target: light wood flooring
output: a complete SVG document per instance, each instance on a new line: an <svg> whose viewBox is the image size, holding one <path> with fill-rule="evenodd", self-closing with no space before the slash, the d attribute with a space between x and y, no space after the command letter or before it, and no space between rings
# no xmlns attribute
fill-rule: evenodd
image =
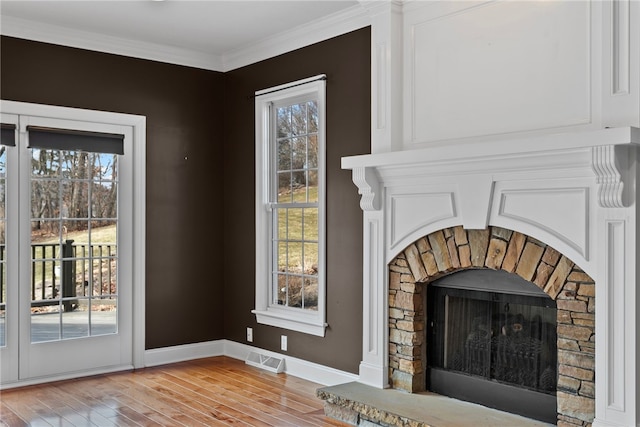
<svg viewBox="0 0 640 427"><path fill-rule="evenodd" d="M253 426L348 426L324 415L321 400L315 397L315 390L321 385L283 374L275 374L245 365L243 361L225 357L215 357L138 370L0 391L0 425L7 426Z"/></svg>

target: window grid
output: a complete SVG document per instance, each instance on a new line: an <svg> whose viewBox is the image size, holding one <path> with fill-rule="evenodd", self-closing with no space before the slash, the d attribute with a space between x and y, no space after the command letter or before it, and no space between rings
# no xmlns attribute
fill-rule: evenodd
<svg viewBox="0 0 640 427"><path fill-rule="evenodd" d="M305 213L315 210L316 219L318 214L317 177L318 173L317 164L317 100L298 100L282 106L271 106L273 133L273 151L271 164L275 174L271 187L272 221L272 271L271 304L317 311L317 296L314 303L312 297L313 284L318 282L317 266L318 262L317 219L315 230L315 238L306 235ZM290 230L296 221L299 239ZM316 140L315 151L310 147L312 140ZM311 193L315 186L315 198ZM311 248L315 245L315 257ZM310 179L315 172L315 180Z"/></svg>
<svg viewBox="0 0 640 427"><path fill-rule="evenodd" d="M108 243L94 237L105 226L117 226L117 192L118 188L117 169L117 155L56 150L31 149L33 169L31 175L32 202L31 215L32 230L43 230L42 235L32 234L32 239L31 282L32 342L39 342L117 333L118 286L117 281L117 237ZM67 278L73 296L65 296L63 278L65 267L74 272ZM51 324L52 316L57 316L58 327L47 332L45 325ZM110 204L100 206L108 191L115 195ZM73 205L73 197L86 198L80 203ZM94 312L101 312L99 324L95 320ZM67 239L72 232L75 239ZM78 162L75 166L68 158Z"/></svg>

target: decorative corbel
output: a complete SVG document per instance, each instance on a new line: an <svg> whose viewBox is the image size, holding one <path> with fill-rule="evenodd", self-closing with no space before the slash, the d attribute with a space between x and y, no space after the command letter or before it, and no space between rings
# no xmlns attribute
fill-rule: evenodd
<svg viewBox="0 0 640 427"><path fill-rule="evenodd" d="M352 171L352 179L354 183L358 188L358 192L361 196L360 206L363 211L375 211L380 209L380 183L377 175L374 169L370 167L355 167Z"/></svg>
<svg viewBox="0 0 640 427"><path fill-rule="evenodd" d="M596 176L596 182L598 185L598 202L601 207L610 208L620 208L624 207L623 199L624 181L624 168L621 173L621 162L627 162L628 160L624 154L628 154L626 147L619 147L617 150L615 145L608 145L606 146L598 146L592 147L592 168Z"/></svg>

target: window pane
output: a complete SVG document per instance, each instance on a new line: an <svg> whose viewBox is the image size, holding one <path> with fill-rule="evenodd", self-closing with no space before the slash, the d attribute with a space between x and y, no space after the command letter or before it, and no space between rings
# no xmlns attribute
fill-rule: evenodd
<svg viewBox="0 0 640 427"><path fill-rule="evenodd" d="M316 203L319 201L318 194L318 174L316 170L308 171L309 188L308 189L308 203Z"/></svg>
<svg viewBox="0 0 640 427"><path fill-rule="evenodd" d="M101 257L98 255L107 253L108 247L105 245L92 245L93 257L91 261L91 279L90 283L92 291L92 296L98 296L115 295L117 292L117 278L116 271L117 261L115 258Z"/></svg>
<svg viewBox="0 0 640 427"><path fill-rule="evenodd" d="M307 181L306 177L306 173L304 170L292 171L293 202L304 203L306 202L306 185Z"/></svg>
<svg viewBox="0 0 640 427"><path fill-rule="evenodd" d="M302 225L303 215L304 209L300 208L292 208L288 210L288 240L302 240Z"/></svg>
<svg viewBox="0 0 640 427"><path fill-rule="evenodd" d="M292 138L292 161L291 168L295 170L300 170L305 168L307 163L306 153L307 137L302 137L298 138Z"/></svg>
<svg viewBox="0 0 640 427"><path fill-rule="evenodd" d="M305 241L318 241L318 208L304 208L304 223L303 236L302 236Z"/></svg>
<svg viewBox="0 0 640 427"><path fill-rule="evenodd" d="M278 181L278 203L289 203L293 201L293 193L291 187L291 172L287 172L277 173Z"/></svg>
<svg viewBox="0 0 640 427"><path fill-rule="evenodd" d="M318 144L317 135L310 135L308 138L308 157L307 168L314 169L318 167Z"/></svg>
<svg viewBox="0 0 640 427"><path fill-rule="evenodd" d="M302 292L303 286L303 281L301 276L288 276L288 306L291 307L302 308L302 303L303 299Z"/></svg>
<svg viewBox="0 0 640 427"><path fill-rule="evenodd" d="M84 219L89 218L89 182L85 181L67 181L62 183L61 187L62 217L65 218L79 218Z"/></svg>
<svg viewBox="0 0 640 427"><path fill-rule="evenodd" d="M117 333L117 300L114 298L99 298L97 299L92 299L91 303L90 334L93 336L111 334Z"/></svg>
<svg viewBox="0 0 640 427"><path fill-rule="evenodd" d="M283 242L277 242L277 253L276 255L277 259L277 271L282 272L287 272L288 258L287 245L287 241Z"/></svg>
<svg viewBox="0 0 640 427"><path fill-rule="evenodd" d="M32 177L56 177L60 174L61 166L61 152L57 150L50 150L32 149Z"/></svg>
<svg viewBox="0 0 640 427"><path fill-rule="evenodd" d="M277 109L277 132L276 134L278 138L287 137L291 136L291 117L290 119L291 114L290 107L281 107Z"/></svg>
<svg viewBox="0 0 640 427"><path fill-rule="evenodd" d="M311 277L305 276L304 281L304 287L303 291L304 295L304 308L311 310L317 310L318 298L318 281L316 277Z"/></svg>
<svg viewBox="0 0 640 427"><path fill-rule="evenodd" d="M91 195L90 199L91 217L96 218L113 219L117 218L117 183L110 181L100 181L91 184Z"/></svg>
<svg viewBox="0 0 640 427"><path fill-rule="evenodd" d="M287 171L291 169L291 149L291 139L286 138L278 141L277 166L277 171Z"/></svg>
<svg viewBox="0 0 640 427"><path fill-rule="evenodd" d="M307 103L308 111L308 133L318 133L318 116L317 101L314 100Z"/></svg>
<svg viewBox="0 0 640 427"><path fill-rule="evenodd" d="M31 300L34 301L56 299L60 297L62 274L61 254L62 248L59 238L53 237L57 234L52 233L61 225L58 221L32 221L32 232L30 252L31 260L30 292Z"/></svg>
<svg viewBox="0 0 640 427"><path fill-rule="evenodd" d="M60 218L60 198L59 181L47 179L33 179L31 183L31 212L32 218Z"/></svg>
<svg viewBox="0 0 640 427"><path fill-rule="evenodd" d="M60 340L61 332L60 328L61 322L61 305L56 305L40 306L36 303L32 303L31 328L31 341L32 343L56 340Z"/></svg>
<svg viewBox="0 0 640 427"><path fill-rule="evenodd" d="M288 229L287 225L288 219L288 209L284 208L279 208L274 211L274 213L277 217L278 230L277 231L277 240L283 240L287 239L288 233Z"/></svg>
<svg viewBox="0 0 640 427"><path fill-rule="evenodd" d="M307 118L307 108L306 104L295 104L291 106L291 115L292 133L295 135L303 135L307 133L307 124L306 126Z"/></svg>
<svg viewBox="0 0 640 427"><path fill-rule="evenodd" d="M63 301L64 312L62 314L62 339L67 339L85 337L89 335L89 320L88 309L89 299L67 299Z"/></svg>
<svg viewBox="0 0 640 427"><path fill-rule="evenodd" d="M304 273L308 275L317 275L318 271L318 243L304 243Z"/></svg>
<svg viewBox="0 0 640 427"><path fill-rule="evenodd" d="M6 166L7 160L6 147L0 147L0 178L4 179L5 177L6 179Z"/></svg>
<svg viewBox="0 0 640 427"><path fill-rule="evenodd" d="M298 242L289 242L287 246L287 264L284 266L288 272L293 273L302 273L303 257L302 250L303 248L302 243Z"/></svg>
<svg viewBox="0 0 640 427"><path fill-rule="evenodd" d="M92 153L88 160L90 163L90 172L86 177L98 181L108 181L117 182L117 169L118 155L114 154L96 153Z"/></svg>
<svg viewBox="0 0 640 427"><path fill-rule="evenodd" d="M109 256L115 256L117 253L117 220L95 220L91 222L91 229L90 236L92 245L97 245L99 244L106 247L102 251ZM76 237L76 243L88 244L90 240Z"/></svg>
<svg viewBox="0 0 640 427"><path fill-rule="evenodd" d="M289 277L285 274L277 274L276 277L275 284L276 292L274 292L275 298L274 303L280 305L287 305L287 279Z"/></svg>

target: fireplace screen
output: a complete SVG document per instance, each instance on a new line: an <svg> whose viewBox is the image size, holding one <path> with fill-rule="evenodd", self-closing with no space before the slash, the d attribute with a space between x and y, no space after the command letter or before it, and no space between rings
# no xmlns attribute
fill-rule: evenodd
<svg viewBox="0 0 640 427"><path fill-rule="evenodd" d="M514 394L524 393L521 399L530 399L531 394L537 395L540 401L548 401L552 408L548 408L549 416L555 419L555 395L557 383L556 315L555 302L534 285L512 274L489 270L472 270L453 274L429 285L428 300L428 315L430 327L427 332L428 350L428 388L437 392L518 413L517 409L505 407L504 403L514 399ZM497 402L486 401L486 394L496 395ZM536 418L546 418L530 414L522 414Z"/></svg>

